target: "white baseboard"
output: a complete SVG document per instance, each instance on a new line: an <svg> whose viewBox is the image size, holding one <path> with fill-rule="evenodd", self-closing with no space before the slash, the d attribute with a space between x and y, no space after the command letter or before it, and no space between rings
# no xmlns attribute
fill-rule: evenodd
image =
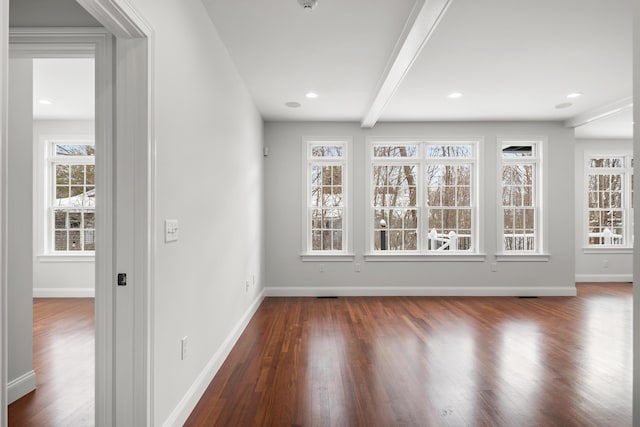
<svg viewBox="0 0 640 427"><path fill-rule="evenodd" d="M36 373L32 370L12 381L7 384L8 404L10 404L29 393L36 389Z"/></svg>
<svg viewBox="0 0 640 427"><path fill-rule="evenodd" d="M220 347L210 360L164 423L162 425L166 427L182 426L185 422L204 393L206 389L220 368L251 319L259 307L265 297L264 289L256 298L235 327L234 327Z"/></svg>
<svg viewBox="0 0 640 427"><path fill-rule="evenodd" d="M95 298L95 288L33 288L33 297L36 298Z"/></svg>
<svg viewBox="0 0 640 427"><path fill-rule="evenodd" d="M325 296L574 296L578 294L574 285L564 286L519 287L515 286L507 287L270 287L266 288L266 296L273 297L285 297L304 296L308 297Z"/></svg>
<svg viewBox="0 0 640 427"><path fill-rule="evenodd" d="M633 282L633 274L575 274L575 282L594 282L598 283L607 282Z"/></svg>

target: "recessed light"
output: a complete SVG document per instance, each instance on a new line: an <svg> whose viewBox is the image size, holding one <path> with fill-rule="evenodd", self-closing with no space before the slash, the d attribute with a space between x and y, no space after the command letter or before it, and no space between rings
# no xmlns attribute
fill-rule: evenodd
<svg viewBox="0 0 640 427"><path fill-rule="evenodd" d="M457 99L462 97L463 95L463 93L459 92L453 92L448 95L448 98L453 99Z"/></svg>
<svg viewBox="0 0 640 427"><path fill-rule="evenodd" d="M564 109L572 106L573 104L569 102L565 102L567 103L561 103L556 105L555 108L558 109Z"/></svg>
<svg viewBox="0 0 640 427"><path fill-rule="evenodd" d="M46 99L40 99L38 102L43 105L52 105L52 102Z"/></svg>
<svg viewBox="0 0 640 427"><path fill-rule="evenodd" d="M583 95L583 93L579 92L573 92L569 94L566 97L569 99L577 98Z"/></svg>
<svg viewBox="0 0 640 427"><path fill-rule="evenodd" d="M287 102L284 104L288 107L293 108L297 108L301 107L301 104L299 102L295 102L291 101L293 102Z"/></svg>
<svg viewBox="0 0 640 427"><path fill-rule="evenodd" d="M319 95L317 93L313 92L307 92L304 96L310 99L314 99L318 97Z"/></svg>

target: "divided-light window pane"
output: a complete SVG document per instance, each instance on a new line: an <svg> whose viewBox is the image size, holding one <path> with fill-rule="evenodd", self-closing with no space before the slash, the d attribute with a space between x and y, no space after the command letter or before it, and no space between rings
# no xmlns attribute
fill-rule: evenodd
<svg viewBox="0 0 640 427"><path fill-rule="evenodd" d="M92 144L71 144L53 143L53 154L49 163L52 176L52 196L50 208L51 216L50 236L52 236L51 248L52 252L70 252L95 251L95 150Z"/></svg>
<svg viewBox="0 0 640 427"><path fill-rule="evenodd" d="M339 158L343 157L343 147L339 145L313 145L311 148L311 153L312 157L325 158Z"/></svg>
<svg viewBox="0 0 640 427"><path fill-rule="evenodd" d="M344 176L346 165L344 160L346 145L332 143L324 145L317 143L310 143L310 158L308 166L309 179L308 196L308 233L309 238L308 251L334 251L341 252L346 249L344 245L345 237L345 213Z"/></svg>
<svg viewBox="0 0 640 427"><path fill-rule="evenodd" d="M471 164L462 164L458 165L428 165L426 171L428 216L429 250L470 250L472 246L472 202L472 190L471 186L472 168Z"/></svg>
<svg viewBox="0 0 640 427"><path fill-rule="evenodd" d="M586 165L588 173L586 177L587 191L586 195L587 215L587 244L596 246L605 245L612 245L616 246L627 245L632 232L630 222L626 219L632 217L632 200L633 196L632 169L632 159L627 160L624 156L595 156L587 159Z"/></svg>
<svg viewBox="0 0 640 427"><path fill-rule="evenodd" d="M427 157L434 158L473 158L473 149L472 145L427 145Z"/></svg>
<svg viewBox="0 0 640 427"><path fill-rule="evenodd" d="M590 158L588 161L588 167L593 168L624 168L624 157L602 157L600 158Z"/></svg>
<svg viewBox="0 0 640 427"><path fill-rule="evenodd" d="M93 145L83 144L61 144L58 143L54 144L55 150L54 156L95 156L95 148Z"/></svg>
<svg viewBox="0 0 640 427"><path fill-rule="evenodd" d="M386 249L395 251L410 250L417 250L418 223L417 196L417 180L418 164L385 164L373 166L373 178L374 187L373 191L374 225L377 231L374 230L375 240L374 244L375 250L381 250L383 242ZM381 239L381 231L385 234L384 243Z"/></svg>
<svg viewBox="0 0 640 427"><path fill-rule="evenodd" d="M413 158L417 157L417 145L403 145L393 146L375 145L373 148L373 153L374 157L391 158Z"/></svg>
<svg viewBox="0 0 640 427"><path fill-rule="evenodd" d="M502 159L514 158L531 157L536 157L536 146L532 144L521 144L504 144L502 150Z"/></svg>
<svg viewBox="0 0 640 427"><path fill-rule="evenodd" d="M476 209L474 204L476 148L475 143L441 143L432 141L413 144L399 144L373 143L371 165L371 215L372 250L393 252L476 251L475 233L474 228Z"/></svg>
<svg viewBox="0 0 640 427"><path fill-rule="evenodd" d="M540 208L537 204L536 194L540 190L538 172L537 144L526 144L518 142L502 144L501 193L503 236L503 251L508 252L534 252L540 250L538 241L540 232L537 222L537 213Z"/></svg>

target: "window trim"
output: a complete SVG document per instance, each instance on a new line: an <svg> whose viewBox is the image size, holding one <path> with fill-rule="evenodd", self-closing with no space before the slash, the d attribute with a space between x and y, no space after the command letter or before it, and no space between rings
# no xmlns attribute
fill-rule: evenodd
<svg viewBox="0 0 640 427"><path fill-rule="evenodd" d="M476 136L463 136L395 137L366 137L365 174L365 252L364 256L366 261L484 261L486 257L484 250L484 239L480 229L483 219L484 183L482 179L484 137ZM472 145L474 154L473 158L443 158L444 162L439 163L463 164L472 163L471 203L472 213L472 251L449 251L445 254L437 251L428 250L428 212L424 192L424 173L426 165L438 163L434 158L427 158L426 146L439 144L454 145ZM418 180L416 202L419 220L417 250L413 251L378 251L374 250L372 203L373 186L372 167L376 162L383 159L387 163L399 163L410 162L418 164ZM374 158L374 146L386 144L393 146L402 146L417 145L417 157L395 158Z"/></svg>
<svg viewBox="0 0 640 427"><path fill-rule="evenodd" d="M634 208L632 208L632 194L631 190L634 173L632 163L634 156L632 150L612 150L606 153L601 150L590 150L584 152L583 165L583 195L582 212L583 218L581 231L583 244L583 253L633 253L633 222ZM623 201L624 235L624 245L597 245L589 244L588 230L589 226L589 191L588 178L590 174L598 169L588 167L590 158L602 158L607 158L620 157L624 158L625 166L622 168L602 168L600 169L612 172L618 170L624 177Z"/></svg>
<svg viewBox="0 0 640 427"><path fill-rule="evenodd" d="M548 191L548 171L547 167L548 161L548 152L547 148L548 140L547 136L517 136L513 137L507 136L497 136L496 142L497 166L496 170L497 206L497 244L495 256L497 261L547 261L551 258L548 249L548 230L546 225L548 218L548 204L546 203ZM530 144L535 147L536 155L530 159L535 165L535 181L536 189L535 194L536 208L534 213L536 226L534 235L535 241L535 251L506 251L504 245L504 220L502 200L502 170L505 160L502 156L503 145L507 143L522 144ZM518 163L517 159L506 159L508 163Z"/></svg>
<svg viewBox="0 0 640 427"><path fill-rule="evenodd" d="M355 256L353 252L353 232L352 228L353 208L351 193L353 187L352 176L352 157L353 137L321 136L316 137L308 136L303 136L301 145L302 199L301 219L302 229L300 258L303 262L326 261L351 261ZM338 160L325 160L326 163L339 163L343 165L343 181L342 185L343 203L343 238L341 251L329 251L311 250L311 221L308 213L310 196L309 191L311 183L310 168L313 160L311 156L311 146L322 144L338 144L344 147L342 159Z"/></svg>
<svg viewBox="0 0 640 427"><path fill-rule="evenodd" d="M90 134L48 134L39 136L34 158L34 168L36 175L34 182L34 207L36 214L34 219L36 223L34 236L37 258L39 262L93 262L95 258L95 251L54 251L51 244L53 228L50 200L53 194L52 170L53 156L52 150L55 145L63 143L89 145L95 146L95 136ZM74 163L70 157L67 162ZM95 164L95 156L92 163Z"/></svg>

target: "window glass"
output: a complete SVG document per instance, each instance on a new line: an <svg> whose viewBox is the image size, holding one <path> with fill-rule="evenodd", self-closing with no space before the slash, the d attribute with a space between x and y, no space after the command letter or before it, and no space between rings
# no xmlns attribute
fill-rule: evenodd
<svg viewBox="0 0 640 427"><path fill-rule="evenodd" d="M49 235L52 236L50 250L55 253L95 251L95 195L95 150L92 144L66 143L52 143L52 155L49 161L49 166L52 176L52 195L49 209L51 217Z"/></svg>
<svg viewBox="0 0 640 427"><path fill-rule="evenodd" d="M342 252L346 251L345 215L346 211L345 185L346 159L346 142L332 143L308 142L309 156L307 167L308 181L307 230L308 240L307 251L314 252Z"/></svg>
<svg viewBox="0 0 640 427"><path fill-rule="evenodd" d="M420 253L441 252L477 252L476 232L475 228L477 212L475 200L476 188L476 152L477 142L424 142L413 144L372 143L370 207L371 205L371 250L375 252L387 251L391 253L414 252ZM420 159L417 153L423 153Z"/></svg>
<svg viewBox="0 0 640 427"><path fill-rule="evenodd" d="M624 156L592 156L587 159L586 188L587 222L587 244L591 246L629 246L632 239L631 223L633 204L632 159Z"/></svg>
<svg viewBox="0 0 640 427"><path fill-rule="evenodd" d="M541 250L539 241L541 233L538 219L540 210L538 194L540 190L540 160L537 155L540 146L536 143L526 144L518 142L502 143L501 188L502 222L502 249L506 252L537 252Z"/></svg>

